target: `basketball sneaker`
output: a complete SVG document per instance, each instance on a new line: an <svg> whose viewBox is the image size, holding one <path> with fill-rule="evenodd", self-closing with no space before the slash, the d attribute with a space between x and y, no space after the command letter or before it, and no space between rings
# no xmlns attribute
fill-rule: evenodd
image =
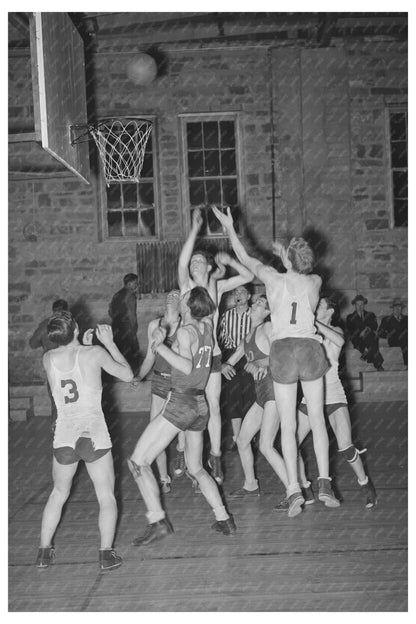
<svg viewBox="0 0 416 624"><path fill-rule="evenodd" d="M281 499L280 500L274 508L273 506L273 511L288 511L289 507L289 502L287 497L286 496Z"/></svg>
<svg viewBox="0 0 416 624"><path fill-rule="evenodd" d="M332 508L340 507L340 502L335 496L332 490L331 483L331 479L328 477L318 477L318 484L319 490L318 497L320 501L324 502L325 506Z"/></svg>
<svg viewBox="0 0 416 624"><path fill-rule="evenodd" d="M212 524L211 528L218 532L220 532L226 535L230 535L236 533L236 526L234 520L231 515L228 519L221 521L217 521Z"/></svg>
<svg viewBox="0 0 416 624"><path fill-rule="evenodd" d="M166 479L160 480L160 485L162 493L165 494L169 493L171 490L171 480L169 476Z"/></svg>
<svg viewBox="0 0 416 624"><path fill-rule="evenodd" d="M211 468L211 472L212 476L216 482L220 485L223 483L224 477L221 466L221 456L213 455L211 452L208 462L209 467Z"/></svg>
<svg viewBox="0 0 416 624"><path fill-rule="evenodd" d="M296 492L288 497L288 517L294 517L298 515L302 510L302 506L305 501L303 496L301 492Z"/></svg>
<svg viewBox="0 0 416 624"><path fill-rule="evenodd" d="M375 489L373 484L369 477L368 478L368 482L365 484L360 486L366 497L366 503L365 505L367 509L371 509L373 507L377 504L377 497Z"/></svg>
<svg viewBox="0 0 416 624"><path fill-rule="evenodd" d="M315 499L311 485L307 486L309 487L302 488L302 493L305 500L305 505L309 505L314 503Z"/></svg>
<svg viewBox="0 0 416 624"><path fill-rule="evenodd" d="M106 571L108 570L115 569L121 566L122 562L122 558L116 554L115 549L99 549L99 566L102 571Z"/></svg>
<svg viewBox="0 0 416 624"><path fill-rule="evenodd" d="M259 497L260 495L260 491L259 487L253 490L247 490L246 488L242 487L229 493L229 497L232 498L248 498Z"/></svg>
<svg viewBox="0 0 416 624"><path fill-rule="evenodd" d="M51 546L44 548L39 548L36 563L36 567L43 569L48 567L54 563L55 555L55 549Z"/></svg>
<svg viewBox="0 0 416 624"><path fill-rule="evenodd" d="M182 476L185 472L186 467L184 451L180 451L178 450L174 461L172 465L172 473L174 478L178 478Z"/></svg>
<svg viewBox="0 0 416 624"><path fill-rule="evenodd" d="M157 541L172 533L173 533L173 528L170 523L165 517L159 521L153 523L149 523L143 535L134 539L131 545L138 547L147 545L155 541Z"/></svg>

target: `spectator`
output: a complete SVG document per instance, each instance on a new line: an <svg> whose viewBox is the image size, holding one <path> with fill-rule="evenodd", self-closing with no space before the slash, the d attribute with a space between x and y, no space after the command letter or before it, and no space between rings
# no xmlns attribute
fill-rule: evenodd
<svg viewBox="0 0 416 624"><path fill-rule="evenodd" d="M408 362L408 316L402 314L402 309L406 306L399 298L395 298L391 304L392 314L382 318L378 332L379 337L388 339L387 340L390 347L399 346L402 351L404 365L407 370Z"/></svg>
<svg viewBox="0 0 416 624"><path fill-rule="evenodd" d="M355 307L355 311L347 316L346 325L349 336L354 348L360 351L362 360L372 363L377 371L383 371L383 358L379 351L377 329L378 325L375 313L365 310L365 305L369 302L363 295L359 294L351 302Z"/></svg>
<svg viewBox="0 0 416 624"><path fill-rule="evenodd" d="M131 367L136 376L140 365L139 364L140 355L137 334L138 325L137 320L137 301L136 297L138 292L138 275L130 273L123 277L124 287L113 295L109 308L109 314L112 321L112 326L114 341L120 351L126 359Z"/></svg>

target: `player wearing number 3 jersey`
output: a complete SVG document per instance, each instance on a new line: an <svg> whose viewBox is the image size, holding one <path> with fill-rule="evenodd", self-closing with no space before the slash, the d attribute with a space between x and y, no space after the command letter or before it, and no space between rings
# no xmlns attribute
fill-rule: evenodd
<svg viewBox="0 0 416 624"><path fill-rule="evenodd" d="M297 385L300 380L307 405L319 473L319 499L331 507L338 507L339 503L333 494L329 476L329 444L323 412L323 376L329 367L322 344L314 325L314 315L319 299L321 280L319 276L311 274L314 262L313 252L305 240L301 238L293 238L286 249L281 243L273 243L274 253L280 257L286 270L284 274L248 255L235 231L230 210L225 214L214 208L214 213L227 231L233 248L240 262L264 282L270 309L272 330L271 337L270 364L277 410L281 421L281 444L288 477L287 495L289 503L288 515L292 517L300 513L304 500L298 480L297 469L296 416Z"/></svg>
<svg viewBox="0 0 416 624"><path fill-rule="evenodd" d="M203 433L208 421L208 409L204 394L210 372L214 342L211 316L216 306L205 288L198 286L182 295L180 306L182 322L171 348L164 344L167 330L158 326L153 332L153 347L172 367L172 386L164 406L158 416L148 424L128 461L129 467L147 508L148 525L144 534L133 541L134 546L143 546L164 537L173 531L162 507L158 485L151 468L153 461L170 443L180 431L185 431L185 457L188 473L198 482L201 492L213 510L216 520L211 528L228 536L236 530L234 522L225 509L215 481L205 470L202 465Z"/></svg>
<svg viewBox="0 0 416 624"><path fill-rule="evenodd" d="M43 513L40 545L37 562L38 568L47 568L54 558L53 537L61 517L62 508L69 495L72 482L79 460L84 460L89 475L93 482L100 508L99 523L101 542L99 553L99 564L102 571L119 567L122 561L112 548L117 517L117 508L114 496L114 472L111 451L111 441L101 407L101 396L102 392L101 377L102 370L127 382L133 379L132 370L113 341L112 328L108 325L98 325L96 331L97 337L107 350L99 346L92 346L93 329L86 330L83 338L84 346L80 345L78 340L79 330L77 324L69 312L63 311L54 314L48 321L47 330L49 339L57 345L55 349L44 354L43 363L57 409L57 418L53 444L53 475L54 487Z"/></svg>

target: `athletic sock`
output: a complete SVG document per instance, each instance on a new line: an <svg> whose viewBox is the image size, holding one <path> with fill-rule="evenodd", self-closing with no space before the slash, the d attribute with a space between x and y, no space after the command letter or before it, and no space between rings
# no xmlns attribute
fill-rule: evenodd
<svg viewBox="0 0 416 624"><path fill-rule="evenodd" d="M311 486L311 482L309 481L305 481L307 482L302 482L302 488L305 489L309 488Z"/></svg>
<svg viewBox="0 0 416 624"><path fill-rule="evenodd" d="M163 511L152 511L146 512L146 517L150 525L151 524L155 523L165 518L166 513L162 510Z"/></svg>
<svg viewBox="0 0 416 624"><path fill-rule="evenodd" d="M226 511L224 506L219 506L221 507L213 508L213 510L214 514L217 521L223 521L229 518L229 514Z"/></svg>
<svg viewBox="0 0 416 624"><path fill-rule="evenodd" d="M301 489L298 482L297 482L293 484L289 484L287 487L287 497L289 497L293 494L297 493L301 493Z"/></svg>
<svg viewBox="0 0 416 624"><path fill-rule="evenodd" d="M358 478L358 482L360 486L366 485L368 482L368 476L366 476L364 481L361 482Z"/></svg>
<svg viewBox="0 0 416 624"><path fill-rule="evenodd" d="M249 491L253 491L257 489L258 489L258 481L256 480L254 480L254 482L250 484L247 484L247 481L245 481L243 486L245 490Z"/></svg>

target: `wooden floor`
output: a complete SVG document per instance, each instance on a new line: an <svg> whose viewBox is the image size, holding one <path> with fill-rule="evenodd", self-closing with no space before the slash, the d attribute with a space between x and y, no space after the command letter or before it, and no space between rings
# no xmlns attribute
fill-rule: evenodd
<svg viewBox="0 0 416 624"><path fill-rule="evenodd" d="M98 543L97 506L84 466L79 469L73 489L55 538L56 564L43 571L35 567L42 510L51 489L51 437L48 418L35 418L27 422L10 422L9 585L9 610L26 612L73 611L249 612L352 611L407 611L407 402L358 404L352 411L356 444L368 447L368 467L378 492L379 504L371 511L365 509L361 493L349 467L339 462L332 444L332 466L337 490L343 501L341 508L332 510L317 502L294 519L272 510L284 490L261 455L257 460L257 470L263 493L258 499L246 501L228 499L228 507L235 517L238 532L229 538L212 531L213 513L202 496L194 493L187 477L176 480L164 503L176 533L153 545L143 548L133 548L130 541L145 528L145 509L125 462L147 420L146 414L112 416L109 423L113 439L120 517L115 546L125 562L118 570L101 574L97 564ZM242 474L237 453L224 453L226 475L223 495L242 484ZM310 477L315 482L317 474L309 439L306 448Z"/></svg>

